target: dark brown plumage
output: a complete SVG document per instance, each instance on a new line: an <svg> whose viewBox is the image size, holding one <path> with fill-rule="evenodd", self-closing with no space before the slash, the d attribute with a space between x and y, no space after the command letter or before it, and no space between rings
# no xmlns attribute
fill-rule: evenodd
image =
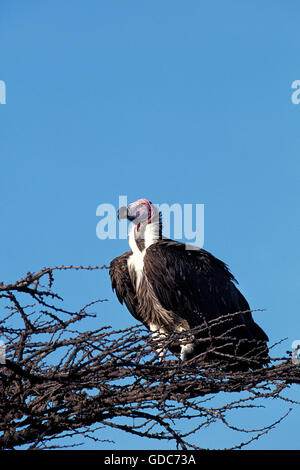
<svg viewBox="0 0 300 470"><path fill-rule="evenodd" d="M260 367L268 361L267 335L254 321L248 303L236 286L237 282L229 270L227 265L203 249L187 249L187 245L168 239L157 239L146 249L142 246L134 245L134 249L141 251L143 264L141 272L135 270L134 265L129 261L134 251L129 251L111 261L110 270L112 285L120 302L125 304L132 315L150 330L159 332L163 336L169 335L177 331L187 331L196 327L202 327L194 336L188 348L184 349L182 343L176 341L168 348L175 353L181 353L181 358L186 359L201 354L201 360L219 360L239 363L239 358L244 357L239 368Z"/></svg>

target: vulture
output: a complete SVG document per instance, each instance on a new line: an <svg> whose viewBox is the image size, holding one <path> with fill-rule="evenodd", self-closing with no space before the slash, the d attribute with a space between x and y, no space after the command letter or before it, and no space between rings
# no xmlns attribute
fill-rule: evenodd
<svg viewBox="0 0 300 470"><path fill-rule="evenodd" d="M167 347L180 361L194 360L209 363L225 364L232 370L245 370L261 368L269 362L267 342L269 337L254 320L248 302L236 286L237 282L226 264L205 250L164 237L162 233L162 217L157 208L147 199L140 199L135 202L120 208L118 212L118 220L125 218L132 222L129 232L129 242L130 250L112 260L109 272L113 290L122 304L124 303L131 314L146 327L161 344L165 341L166 347L156 347L162 361Z"/></svg>

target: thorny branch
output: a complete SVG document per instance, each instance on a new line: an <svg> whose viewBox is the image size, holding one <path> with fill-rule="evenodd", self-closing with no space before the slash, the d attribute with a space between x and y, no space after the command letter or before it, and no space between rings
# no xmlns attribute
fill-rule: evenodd
<svg viewBox="0 0 300 470"><path fill-rule="evenodd" d="M168 342L174 338L160 338L160 345L140 324L119 331L106 326L90 331L80 330L82 320L95 315L89 312L90 307L103 300L92 302L75 312L62 308L63 300L53 289L54 271L75 269L98 270L106 267L59 266L43 269L37 273L30 273L13 284L0 284L0 338L5 346L5 354L0 348L0 449L29 448L51 448L48 443L55 439L81 435L97 441L105 441L105 429L114 428L144 438L172 441L178 449L201 448L201 431L216 422L222 423L227 429L245 434L247 438L232 448L241 448L270 431L290 412L288 411L269 424L251 429L230 422L229 412L248 410L261 405L262 400L275 399L289 403L291 407L300 404L284 394L291 384L300 384L300 368L288 357L273 359L267 367L255 370L230 372L222 367L220 361L205 361L202 356L183 363L167 352ZM225 391L227 399L213 406L213 398ZM187 333L174 333L178 341Z"/></svg>

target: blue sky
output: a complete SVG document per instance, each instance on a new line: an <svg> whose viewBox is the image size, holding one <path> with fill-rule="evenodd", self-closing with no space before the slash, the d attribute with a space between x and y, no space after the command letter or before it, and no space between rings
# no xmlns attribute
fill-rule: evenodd
<svg viewBox="0 0 300 470"><path fill-rule="evenodd" d="M129 202L144 196L157 203L205 204L205 248L229 264L252 308L267 310L253 315L274 343L284 337L289 339L275 351L280 356L300 337L298 295L299 289L299 190L300 106L292 103L292 82L300 78L299 45L300 38L299 21L300 7L298 1L258 0L244 1L112 0L16 1L2 1L0 24L1 63L0 79L6 82L6 105L0 105L0 147L1 169L0 202L1 219L0 278L4 281L12 281L30 271L38 271L41 267L65 264L103 265L127 249L127 240L99 240L96 236L96 207L102 203L118 204L118 195L127 195ZM97 298L108 298L109 302L100 306L95 327L101 324L124 327L137 323L118 303L110 288L107 271L88 275L58 276L58 287L70 304L78 306ZM296 409L277 429L248 448L298 448L297 413ZM116 434L117 444L111 448L158 448L159 444ZM220 448L231 440L223 429L201 437L203 445ZM286 410L282 402L265 413L269 421ZM258 415L253 414L249 420L253 423Z"/></svg>

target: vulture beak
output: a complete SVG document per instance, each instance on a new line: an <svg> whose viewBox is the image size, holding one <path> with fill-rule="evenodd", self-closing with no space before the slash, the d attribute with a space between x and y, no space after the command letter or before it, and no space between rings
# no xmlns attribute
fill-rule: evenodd
<svg viewBox="0 0 300 470"><path fill-rule="evenodd" d="M120 207L120 209L118 211L118 218L119 220L123 219L127 219L131 221L136 219L139 215L139 212L135 210L135 209L134 205L133 208L130 203L126 208L126 206Z"/></svg>
<svg viewBox="0 0 300 470"><path fill-rule="evenodd" d="M125 206L124 206L119 209L117 214L118 220L125 219L129 218L128 217L128 208Z"/></svg>

